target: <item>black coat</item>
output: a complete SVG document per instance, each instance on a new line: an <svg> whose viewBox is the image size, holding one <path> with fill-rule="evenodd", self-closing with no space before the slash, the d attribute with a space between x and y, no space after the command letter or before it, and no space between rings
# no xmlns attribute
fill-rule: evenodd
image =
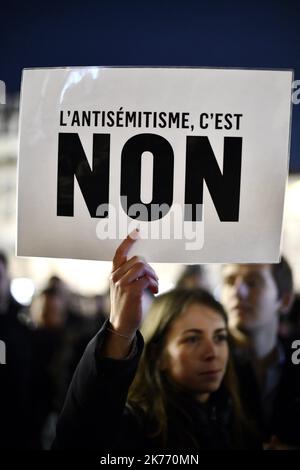
<svg viewBox="0 0 300 470"><path fill-rule="evenodd" d="M31 418L33 413L34 373L34 352L32 344L32 331L20 320L18 314L22 311L22 306L15 301L10 295L6 311L0 315L0 339L6 344L6 365L0 365L0 449L24 449L33 447L32 438L33 432Z"/></svg>
<svg viewBox="0 0 300 470"><path fill-rule="evenodd" d="M162 445L157 439L149 436L151 429L151 417L138 410L126 405L128 390L133 380L143 348L143 338L138 331L136 338L135 350L127 359L119 360L107 358L101 358L100 353L102 343L105 336L105 324L98 334L89 344L78 366L71 383L63 410L58 422L56 438L53 445L53 449L92 449L106 451L128 450L126 451L162 450ZM169 419L168 442L164 449L180 451L210 449L231 449L235 448L232 436L233 420L233 413L230 399L225 391L221 390L213 394L208 405L204 406L186 395L182 396L182 409L186 412L179 416L178 412L175 420ZM245 447L258 448L257 441L251 437Z"/></svg>
<svg viewBox="0 0 300 470"><path fill-rule="evenodd" d="M268 441L272 435L276 435L283 443L300 447L300 432L299 428L300 418L300 365L294 365L291 359L293 349L291 348L292 340L281 341L281 346L284 350L285 358L282 368L280 379L275 391L275 396L272 413L268 422L264 422L261 401L261 394L255 374L250 362L247 358L237 354L235 360L235 364L239 381L242 400L246 407L248 414L256 423L261 432L264 441Z"/></svg>

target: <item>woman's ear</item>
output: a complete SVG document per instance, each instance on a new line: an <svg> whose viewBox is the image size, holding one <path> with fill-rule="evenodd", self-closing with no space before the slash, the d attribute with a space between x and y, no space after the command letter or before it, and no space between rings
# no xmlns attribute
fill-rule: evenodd
<svg viewBox="0 0 300 470"><path fill-rule="evenodd" d="M295 296L293 292L284 292L282 296L280 301L280 305L279 309L282 314L288 314L291 308L295 298Z"/></svg>

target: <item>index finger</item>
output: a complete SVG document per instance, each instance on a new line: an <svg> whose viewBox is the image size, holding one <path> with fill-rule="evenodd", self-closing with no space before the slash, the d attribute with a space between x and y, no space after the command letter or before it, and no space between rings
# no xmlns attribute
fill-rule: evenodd
<svg viewBox="0 0 300 470"><path fill-rule="evenodd" d="M113 260L113 271L123 264L127 261L127 256L130 249L138 238L139 238L139 231L140 230L136 229L134 231L127 235L127 236L119 246L116 251Z"/></svg>

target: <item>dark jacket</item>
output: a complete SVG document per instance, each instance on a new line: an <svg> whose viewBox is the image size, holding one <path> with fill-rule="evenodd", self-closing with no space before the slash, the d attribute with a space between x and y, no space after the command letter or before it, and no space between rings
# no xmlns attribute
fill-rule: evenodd
<svg viewBox="0 0 300 470"><path fill-rule="evenodd" d="M32 332L27 326L19 317L23 307L15 301L12 296L9 296L6 310L0 314L0 340L4 341L6 348L6 365L0 365L0 449L27 449L33 447L32 436L33 432L31 420L34 405L33 401L34 383L33 385L34 369L34 353L32 345Z"/></svg>
<svg viewBox="0 0 300 470"><path fill-rule="evenodd" d="M300 366L293 364L291 358L293 350L291 349L292 340L279 340L284 358L282 362L281 371L279 382L274 390L274 400L269 419L265 421L261 400L261 392L253 369L250 360L242 355L237 354L235 358L235 362L240 388L243 403L246 405L246 410L248 414L256 423L261 432L263 440L268 441L272 435L276 435L283 443L300 447L300 432L299 428L300 416Z"/></svg>
<svg viewBox="0 0 300 470"><path fill-rule="evenodd" d="M134 349L125 360L116 360L108 358L101 358L100 352L104 337L106 325L104 325L98 334L89 344L78 366L71 383L63 410L58 422L56 438L52 449L95 449L104 451L125 450L129 451L144 450L152 451L162 449L174 450L229 449L235 448L233 436L233 415L231 402L225 391L221 390L212 395L210 402L205 407L187 395L182 396L180 410L175 416L170 403L168 412L169 420L168 442L164 448L156 437L151 437L151 409L147 416L140 410L134 409L126 403L128 390L133 380L143 348L143 339L139 331L136 337ZM256 440L251 437L245 447L258 448Z"/></svg>

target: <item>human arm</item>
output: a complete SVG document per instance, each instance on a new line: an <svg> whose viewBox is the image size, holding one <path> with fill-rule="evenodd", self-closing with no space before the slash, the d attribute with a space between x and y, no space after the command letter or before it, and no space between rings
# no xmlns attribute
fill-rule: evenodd
<svg viewBox="0 0 300 470"><path fill-rule="evenodd" d="M152 288L153 292L157 291L157 281L152 268L142 259L137 257L127 260L128 252L135 240L127 237L118 249L114 258L111 279L111 308L110 321L105 324L93 340L89 343L73 377L61 415L58 422L56 438L52 449L113 449L115 444L114 438L124 414L128 391L135 374L143 347L143 340L141 335L138 331L143 316L142 307L142 296L145 288Z"/></svg>

